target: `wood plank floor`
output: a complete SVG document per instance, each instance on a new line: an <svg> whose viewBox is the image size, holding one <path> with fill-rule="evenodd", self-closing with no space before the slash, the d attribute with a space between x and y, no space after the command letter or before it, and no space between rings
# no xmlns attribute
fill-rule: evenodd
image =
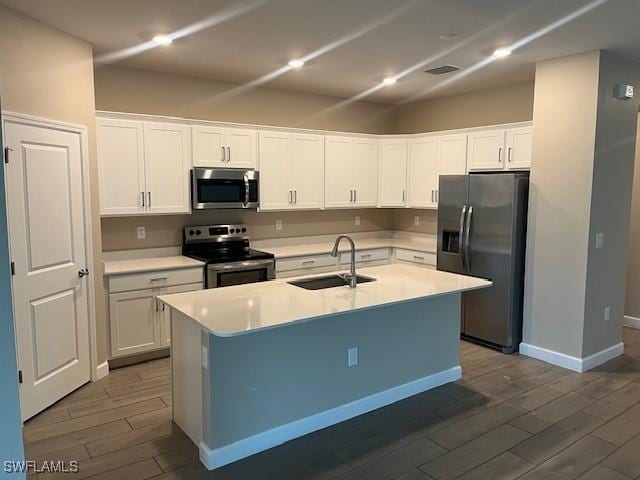
<svg viewBox="0 0 640 480"><path fill-rule="evenodd" d="M582 375L518 355L506 356L462 341L461 346L463 379L285 444L213 472L207 472L197 459L197 448L170 419L170 375L168 358L111 371L108 377L79 389L25 424L24 433L27 458L37 460L79 460L79 474L39 474L36 478L153 479L316 480L444 480L458 478L466 480L554 479L609 480L640 479L640 330L624 329L625 355Z"/></svg>

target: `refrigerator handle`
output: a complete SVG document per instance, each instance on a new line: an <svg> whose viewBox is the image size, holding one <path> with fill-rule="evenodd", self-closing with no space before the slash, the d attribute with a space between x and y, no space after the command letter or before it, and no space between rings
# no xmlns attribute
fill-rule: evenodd
<svg viewBox="0 0 640 480"><path fill-rule="evenodd" d="M464 238L465 218L467 209L467 205L463 205L460 216L459 229L459 246L462 263L463 271L465 268L466 263L465 259Z"/></svg>
<svg viewBox="0 0 640 480"><path fill-rule="evenodd" d="M470 232L473 210L473 206L469 206L467 215L466 219L465 232L464 249L465 251L464 258L466 262L466 271L469 272L470 268L470 257L469 250L470 236Z"/></svg>

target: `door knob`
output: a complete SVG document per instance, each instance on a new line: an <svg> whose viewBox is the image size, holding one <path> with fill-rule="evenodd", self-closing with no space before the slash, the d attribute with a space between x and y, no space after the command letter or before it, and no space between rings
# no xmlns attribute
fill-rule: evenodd
<svg viewBox="0 0 640 480"><path fill-rule="evenodd" d="M85 268L78 271L78 276L79 278L83 278L84 276L88 276L89 274L89 270Z"/></svg>

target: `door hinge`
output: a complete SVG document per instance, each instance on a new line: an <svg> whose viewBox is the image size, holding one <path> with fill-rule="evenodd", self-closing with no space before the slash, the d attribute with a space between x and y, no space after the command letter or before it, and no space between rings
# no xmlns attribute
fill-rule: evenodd
<svg viewBox="0 0 640 480"><path fill-rule="evenodd" d="M11 261L10 265L11 275L14 276L15 274L15 262Z"/></svg>
<svg viewBox="0 0 640 480"><path fill-rule="evenodd" d="M10 149L12 148L6 147L4 149L4 163L7 164L9 163L9 152L14 150Z"/></svg>
<svg viewBox="0 0 640 480"><path fill-rule="evenodd" d="M23 379L22 370L19 370L18 373L18 380L19 384L22 384L23 383Z"/></svg>

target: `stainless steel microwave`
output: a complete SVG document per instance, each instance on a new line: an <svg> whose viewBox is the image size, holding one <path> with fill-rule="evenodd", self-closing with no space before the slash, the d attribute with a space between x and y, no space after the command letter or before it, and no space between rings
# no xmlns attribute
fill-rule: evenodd
<svg viewBox="0 0 640 480"><path fill-rule="evenodd" d="M191 180L192 206L193 210L216 209L255 209L259 206L258 197L258 183L259 173L255 170L195 167L192 171Z"/></svg>

